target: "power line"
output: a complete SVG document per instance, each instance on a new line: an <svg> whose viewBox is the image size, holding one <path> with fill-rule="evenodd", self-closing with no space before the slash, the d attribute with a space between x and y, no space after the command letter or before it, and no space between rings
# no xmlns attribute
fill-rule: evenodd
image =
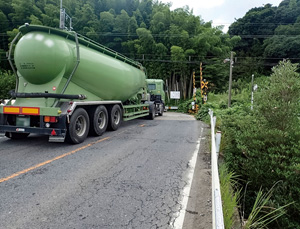
<svg viewBox="0 0 300 229"><path fill-rule="evenodd" d="M116 33L104 32L102 33L88 33L89 36L102 35L100 36L107 37L139 37L139 35L138 34L124 33ZM150 36L155 37L164 37L162 38L169 37L187 37L186 35L174 34L151 34L150 32ZM5 33L0 33L0 36L7 37L9 37L10 36ZM191 38L190 34L189 36L188 34L188 38ZM87 34L83 35L86 36L87 36ZM193 36L195 36L194 34Z"/></svg>
<svg viewBox="0 0 300 229"><path fill-rule="evenodd" d="M140 54L136 55L132 55L132 53L120 53L123 55L130 58L141 61L149 61L147 60L153 61L160 60L165 61L176 62L178 62L170 59L174 56L170 55L160 55L148 53ZM240 60L246 60L251 61L252 58L255 62L258 60L262 60L266 61L271 60L275 60L273 61L286 59L293 60L300 60L300 56L299 58L279 57L272 57L252 56L236 56L237 62L235 63L240 63L239 59ZM197 62L205 60L214 61L214 62L221 61L223 64L224 58L225 57L206 55L208 56L185 56L186 59L192 59L188 61L182 61L185 62ZM7 60L7 58L0 58L0 60ZM143 58L143 56L146 57L152 57L152 59L147 58ZM0 53L4 54L7 52L0 52ZM218 59L216 60L213 59Z"/></svg>
<svg viewBox="0 0 300 229"><path fill-rule="evenodd" d="M285 35L269 34L270 35L264 34L266 35L262 34L251 34L247 35L237 34L230 34L230 36L240 36L242 38L267 38L276 37L280 38L289 37L299 37L300 35L300 34L290 35Z"/></svg>
<svg viewBox="0 0 300 229"><path fill-rule="evenodd" d="M231 36L238 36L242 38L250 39L257 38L267 38L276 37L280 38L289 37L295 37L295 38L300 36L300 32L299 34L289 35L266 34L229 34ZM139 37L139 35L138 34L126 33L117 33L103 32L101 33L90 33L88 34L89 36L93 36L112 37ZM179 34L154 34L150 33L149 35L155 38L179 38L177 37L186 38L192 38L197 37L202 35L201 33L196 35L190 34L185 35ZM3 37L10 37L8 34L4 33L0 33L0 36ZM87 36L87 35L86 33L85 36ZM223 34L226 35L228 35L227 34Z"/></svg>
<svg viewBox="0 0 300 229"><path fill-rule="evenodd" d="M201 62L204 64L208 65L215 64L219 64L223 65L223 59L221 58L219 58L219 60L204 59L200 60L191 60L193 61L185 60L180 60L162 59L149 59L135 58L131 58L134 60L140 62L154 62L167 63L171 63L176 64L174 63L187 64L198 64ZM273 66L277 65L277 63L273 63L263 62L264 63L259 63L260 66ZM236 62L235 65L249 66L253 66L253 64L251 64L243 62ZM264 58L264 60L269 60L267 59L274 60L282 60L286 58ZM287 59L294 60L300 60L300 58L289 58ZM0 58L1 61L7 60L8 59L3 58ZM257 65L258 64L256 61L252 61Z"/></svg>
<svg viewBox="0 0 300 229"><path fill-rule="evenodd" d="M255 26L260 25L264 25L268 26L273 25L299 25L300 23L296 22L249 22L245 21L247 22L238 22L240 24L245 25L251 25ZM216 23L212 21L212 24L219 25L229 25L237 22L237 21L235 21L231 23L227 21L221 22L220 21L216 22ZM6 19L0 22L0 24L6 24L6 22L15 23L15 24L20 23L24 23L24 20L20 21L14 21ZM204 22L204 24L207 23L211 23L211 21L206 21L208 22Z"/></svg>

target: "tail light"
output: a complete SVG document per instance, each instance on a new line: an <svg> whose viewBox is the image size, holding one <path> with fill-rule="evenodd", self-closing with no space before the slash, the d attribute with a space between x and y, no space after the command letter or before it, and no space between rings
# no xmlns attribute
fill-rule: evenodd
<svg viewBox="0 0 300 229"><path fill-rule="evenodd" d="M57 123L58 121L56 116L44 116L44 122L49 123Z"/></svg>

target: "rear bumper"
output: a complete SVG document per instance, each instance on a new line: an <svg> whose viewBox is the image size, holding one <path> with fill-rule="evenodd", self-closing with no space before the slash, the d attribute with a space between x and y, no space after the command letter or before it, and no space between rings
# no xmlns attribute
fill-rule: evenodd
<svg viewBox="0 0 300 229"><path fill-rule="evenodd" d="M16 126L0 125L0 136L6 133L7 132L26 133L32 133L46 135L52 136L51 135L56 135L61 136L61 135L65 136L66 132L66 129L50 128L46 128L28 127ZM55 134L54 133L55 131Z"/></svg>
<svg viewBox="0 0 300 229"><path fill-rule="evenodd" d="M48 127L50 128L46 128L41 115L40 118L40 122L38 126L25 126L13 125L9 125L7 121L6 122L8 115L0 114L0 136L3 136L6 132L23 133L31 133L44 135L53 136L65 136L67 131L66 119L65 116L58 117L58 123L54 124L55 125Z"/></svg>

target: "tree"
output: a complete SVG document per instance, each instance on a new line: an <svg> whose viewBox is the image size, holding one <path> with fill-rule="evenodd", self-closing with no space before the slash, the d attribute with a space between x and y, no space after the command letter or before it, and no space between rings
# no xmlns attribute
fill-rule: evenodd
<svg viewBox="0 0 300 229"><path fill-rule="evenodd" d="M285 0L281 2L276 12L275 19L275 21L279 21L283 24L294 24L300 14L300 2L296 0Z"/></svg>
<svg viewBox="0 0 300 229"><path fill-rule="evenodd" d="M173 90L179 90L179 86L178 83L180 84L181 94L182 94L184 99L186 99L187 95L187 71L186 58L185 53L182 47L176 46L172 46L171 49L171 60L174 62L173 67L172 77L170 81L171 85L170 85Z"/></svg>
<svg viewBox="0 0 300 229"><path fill-rule="evenodd" d="M0 33L4 33L8 30L9 26L9 22L6 16L3 12L4 11L0 10L0 20L1 22Z"/></svg>
<svg viewBox="0 0 300 229"><path fill-rule="evenodd" d="M151 17L153 3L152 0L141 0L139 5L138 8L143 18L143 22L146 24L147 28L149 28L150 20L150 15Z"/></svg>
<svg viewBox="0 0 300 229"><path fill-rule="evenodd" d="M114 33L116 34L116 38L115 36L114 41L115 44L113 48L114 49L119 52L122 51L122 42L126 41L128 37L126 36L128 35L129 23L130 18L125 10L121 10L121 14L117 15L115 19L114 27L113 32Z"/></svg>
<svg viewBox="0 0 300 229"><path fill-rule="evenodd" d="M99 27L100 37L99 42L102 44L104 44L110 47L112 47L113 40L112 37L111 37L114 25L114 21L115 15L110 12L105 11L100 13Z"/></svg>
<svg viewBox="0 0 300 229"><path fill-rule="evenodd" d="M14 26L19 26L24 24L25 23L30 21L29 17L33 14L34 8L33 6L34 4L33 0L24 1L20 0L12 0L13 13L10 13L9 16L14 24Z"/></svg>
<svg viewBox="0 0 300 229"><path fill-rule="evenodd" d="M30 24L37 25L42 25L42 22L38 19L39 18L33 15L32 14L29 18L31 22L30 23Z"/></svg>
<svg viewBox="0 0 300 229"><path fill-rule="evenodd" d="M127 38L132 39L132 37L136 36L136 31L138 28L138 26L136 18L133 16L129 19L128 28L128 35L129 37Z"/></svg>
<svg viewBox="0 0 300 229"><path fill-rule="evenodd" d="M300 35L291 37L284 36L278 35L276 35L271 38L265 41L265 45L264 56L270 58L282 58L280 59L287 58L299 58L300 50Z"/></svg>
<svg viewBox="0 0 300 229"><path fill-rule="evenodd" d="M41 20L43 25L46 25L52 27L58 27L59 25L59 14L60 16L59 8L56 6L52 4L46 4L44 8L44 11L41 15Z"/></svg>
<svg viewBox="0 0 300 229"><path fill-rule="evenodd" d="M99 26L99 22L97 17L94 12L94 10L91 5L87 4L84 4L81 8L76 11L75 17L77 20L76 25L77 29L81 34L83 29L86 31L91 31L93 28L96 32L98 30ZM84 33L83 33L83 34L87 35Z"/></svg>
<svg viewBox="0 0 300 229"><path fill-rule="evenodd" d="M256 65L261 65L256 69L261 73L268 74L272 66L276 65L281 58L299 58L299 49L298 40L300 25L299 27L300 1L298 0L283 0L278 7L274 7L270 4L267 4L262 7L254 8L249 10L244 17L237 20L229 27L229 35L240 35L242 38L233 51L237 52L237 56L245 60L257 59ZM239 72L244 73L249 65L252 69L253 63L244 61L244 66L237 66Z"/></svg>
<svg viewBox="0 0 300 229"><path fill-rule="evenodd" d="M9 93L9 91L15 88L15 76L9 72L1 72L0 70L0 100L5 99L9 99L10 97L8 93Z"/></svg>
<svg viewBox="0 0 300 229"><path fill-rule="evenodd" d="M139 27L141 27L146 28L146 24L145 27L140 25L145 22L144 21L144 20L142 15L139 9L137 9L137 10L133 12L133 15L135 18Z"/></svg>

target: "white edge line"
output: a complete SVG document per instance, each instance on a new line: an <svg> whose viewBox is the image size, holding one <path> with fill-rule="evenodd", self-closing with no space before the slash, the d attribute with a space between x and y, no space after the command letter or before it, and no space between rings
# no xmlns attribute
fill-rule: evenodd
<svg viewBox="0 0 300 229"><path fill-rule="evenodd" d="M184 187L182 195L183 197L180 204L182 206L180 211L179 211L175 217L174 226L173 228L176 229L182 229L184 221L186 211L191 188L194 174L197 158L200 147L200 144L202 136L203 128L201 128L201 131L199 139L198 137L196 148L190 161L189 162L189 168L187 180L188 184Z"/></svg>

